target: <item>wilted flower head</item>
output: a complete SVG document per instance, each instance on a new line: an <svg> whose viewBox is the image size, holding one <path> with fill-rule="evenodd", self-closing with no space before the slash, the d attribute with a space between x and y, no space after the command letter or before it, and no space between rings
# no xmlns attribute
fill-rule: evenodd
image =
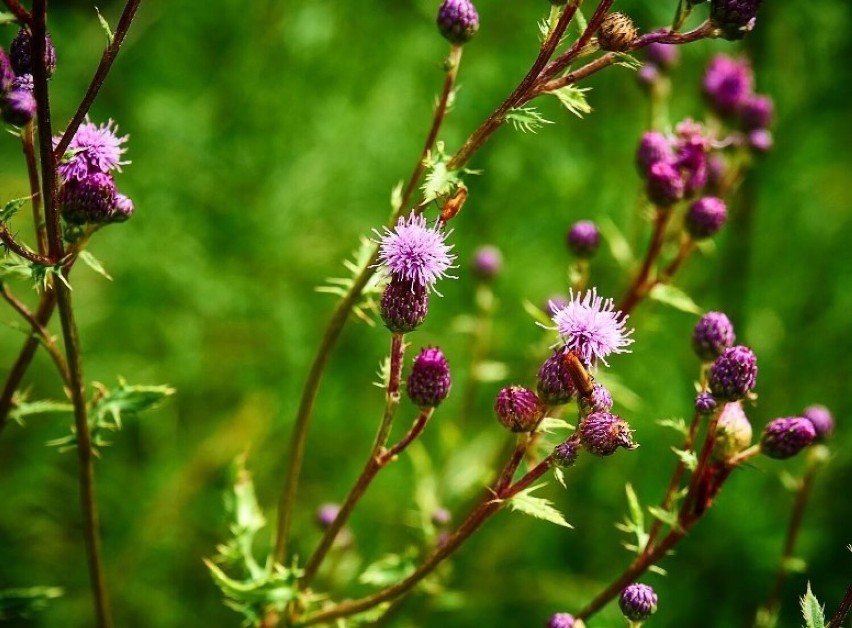
<svg viewBox="0 0 852 628"><path fill-rule="evenodd" d="M656 594L650 586L639 583L634 583L629 585L623 590L619 600L619 605L625 617L633 621L642 621L646 619L657 610L657 605L658 599Z"/></svg>
<svg viewBox="0 0 852 628"><path fill-rule="evenodd" d="M433 288L437 280L447 276L447 270L451 269L455 256L450 253L452 246L444 243L448 234L438 225L431 228L427 225L426 218L421 215L411 215L407 218L400 217L394 230L385 228L385 232L380 241L380 263L386 266L391 275L409 280L427 288Z"/></svg>
<svg viewBox="0 0 852 628"><path fill-rule="evenodd" d="M68 158L61 161L58 167L58 171L63 181L81 180L94 173L107 173L113 170L120 170L121 166L130 162L122 161L122 155L127 151L123 144L127 141L128 136L117 136L118 126L111 120L99 126L87 120L80 125L70 143L67 150ZM55 148L61 139L61 134L54 137L53 144Z"/></svg>
<svg viewBox="0 0 852 628"><path fill-rule="evenodd" d="M829 437L833 431L834 427L834 419L829 409L822 405L811 405L804 410L802 416L810 421L814 426L817 436L817 440L823 440Z"/></svg>
<svg viewBox="0 0 852 628"><path fill-rule="evenodd" d="M559 333L569 350L574 351L583 363L590 367L597 359L608 365L606 358L609 354L630 352L625 348L633 342L632 336L633 330L626 328L626 322L629 317L614 309L612 298L604 299L597 295L596 289L592 288L583 294L570 291L570 300L565 307L554 311L552 318Z"/></svg>

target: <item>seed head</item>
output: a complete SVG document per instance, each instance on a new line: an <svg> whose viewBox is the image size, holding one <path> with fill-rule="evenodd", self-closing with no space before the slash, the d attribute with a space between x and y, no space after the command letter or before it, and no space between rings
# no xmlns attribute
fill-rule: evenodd
<svg viewBox="0 0 852 628"><path fill-rule="evenodd" d="M393 275L390 282L383 292L380 304L380 312L382 319L389 330L396 333L405 333L415 330L424 320L428 311L429 294L426 287L416 282Z"/></svg>
<svg viewBox="0 0 852 628"><path fill-rule="evenodd" d="M817 437L817 433L812 422L804 417L787 417L773 420L765 428L761 438L761 451L770 458L781 459L790 458L815 441Z"/></svg>
<svg viewBox="0 0 852 628"><path fill-rule="evenodd" d="M576 256L580 258L589 258L593 256L600 245L601 235L594 221L584 220L573 223L566 236L566 243L569 250Z"/></svg>
<svg viewBox="0 0 852 628"><path fill-rule="evenodd" d="M656 594L650 586L639 583L634 583L627 586L622 592L619 601L619 605L623 614L632 621L643 621L656 612L658 599Z"/></svg>
<svg viewBox="0 0 852 628"><path fill-rule="evenodd" d="M474 6L470 0L445 0L439 9L437 23L440 33L450 42L457 45L464 44L475 35L479 28L479 16Z"/></svg>
<svg viewBox="0 0 852 628"><path fill-rule="evenodd" d="M448 363L442 351L434 346L422 349L415 359L406 386L407 393L412 402L423 408L433 408L438 406L447 398L451 385L451 377Z"/></svg>
<svg viewBox="0 0 852 628"><path fill-rule="evenodd" d="M822 405L811 405L804 410L802 416L810 421L813 425L815 429L818 441L822 441L831 436L834 428L834 419L829 409Z"/></svg>
<svg viewBox="0 0 852 628"><path fill-rule="evenodd" d="M754 353L748 347L740 345L728 348L714 361L710 369L709 378L709 388L717 400L736 401L744 398L754 389L758 370Z"/></svg>
<svg viewBox="0 0 852 628"><path fill-rule="evenodd" d="M590 453L600 456L608 456L612 454L620 447L634 450L637 446L632 438L632 433L627 422L618 416L607 412L595 412L586 417L579 425L579 435L581 443Z"/></svg>
<svg viewBox="0 0 852 628"><path fill-rule="evenodd" d="M513 432L528 432L533 430L543 416L545 410L545 406L532 390L519 386L509 386L500 390L495 401L495 411L502 425Z"/></svg>
<svg viewBox="0 0 852 628"><path fill-rule="evenodd" d="M602 22L598 32L598 41L601 49L616 52L625 52L629 50L631 45L638 36L638 32L630 17L622 13L614 12L607 15Z"/></svg>

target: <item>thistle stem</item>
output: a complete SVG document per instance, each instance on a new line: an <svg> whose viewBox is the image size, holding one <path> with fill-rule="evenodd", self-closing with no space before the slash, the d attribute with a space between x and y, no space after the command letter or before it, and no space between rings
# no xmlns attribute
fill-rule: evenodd
<svg viewBox="0 0 852 628"><path fill-rule="evenodd" d="M25 9L18 0L3 0L3 3L16 18L20 22L27 25L31 23L32 19L30 12Z"/></svg>
<svg viewBox="0 0 852 628"><path fill-rule="evenodd" d="M652 237L640 270L629 287L627 292L617 308L625 316L629 314L650 289L652 282L648 281L653 266L660 254L664 241L666 227L672 211L665 208L656 208Z"/></svg>
<svg viewBox="0 0 852 628"><path fill-rule="evenodd" d="M33 220L39 254L45 255L48 247L44 221L41 211L41 198L39 189L40 183L34 145L34 127L32 121L24 127L21 134L22 148L26 162L29 180Z"/></svg>
<svg viewBox="0 0 852 628"><path fill-rule="evenodd" d="M5 225L0 224L0 240L7 249L24 259L38 265L45 266L53 266L56 262L48 257L41 255L30 250L20 243L16 241Z"/></svg>
<svg viewBox="0 0 852 628"><path fill-rule="evenodd" d="M828 625L828 628L841 628L847 617L852 609L852 584L850 584L840 605Z"/></svg>

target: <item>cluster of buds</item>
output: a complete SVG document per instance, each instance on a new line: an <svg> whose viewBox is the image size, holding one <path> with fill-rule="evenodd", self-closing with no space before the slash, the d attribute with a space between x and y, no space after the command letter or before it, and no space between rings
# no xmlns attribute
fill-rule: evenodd
<svg viewBox="0 0 852 628"><path fill-rule="evenodd" d="M744 133L745 141L750 148L758 152L765 152L771 148L773 142L770 130L774 115L774 106L771 98L754 92L754 78L751 66L746 60L733 58L725 55L717 55L711 61L703 78L703 91L710 105L718 115L737 124Z"/></svg>
<svg viewBox="0 0 852 628"><path fill-rule="evenodd" d="M756 16L762 0L711 0L710 18L714 25L719 28L725 38L732 40L740 39L748 32L752 30L756 22Z"/></svg>
<svg viewBox="0 0 852 628"><path fill-rule="evenodd" d="M32 35L28 28L23 27L11 43L9 55L0 47L0 112L4 121L15 126L23 126L29 123L36 113L32 64ZM49 35L45 37L45 67L48 79L54 73L56 65L55 49Z"/></svg>

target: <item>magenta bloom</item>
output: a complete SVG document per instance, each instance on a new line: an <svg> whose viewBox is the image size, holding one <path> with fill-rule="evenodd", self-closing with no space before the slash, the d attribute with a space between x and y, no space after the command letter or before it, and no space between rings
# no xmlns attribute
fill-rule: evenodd
<svg viewBox="0 0 852 628"><path fill-rule="evenodd" d="M127 151L123 144L127 141L128 136L117 136L118 126L111 119L106 123L99 126L93 123L87 118L85 122L80 125L69 145L67 153L74 154L68 159L63 159L58 167L58 171L63 181L82 180L91 174L98 172L105 173L114 170L121 170L121 166L130 163L122 160L122 155ZM53 140L54 147L58 146L61 136L55 136Z"/></svg>
<svg viewBox="0 0 852 628"><path fill-rule="evenodd" d="M421 215L412 215L407 218L400 218L394 230L386 229L380 241L380 263L386 266L391 275L411 281L428 288L433 288L437 280L447 276L447 270L451 269L455 256L450 253L452 246L444 243L448 234L440 226L428 227L425 217Z"/></svg>
<svg viewBox="0 0 852 628"><path fill-rule="evenodd" d="M626 328L625 324L628 318L619 311L615 311L612 299L604 299L597 295L596 289L592 288L583 295L570 292L570 300L565 307L558 309L554 308L553 320L559 333L569 350L574 350L585 365L591 365L598 359L607 365L606 358L609 354L630 352L625 348L634 341L630 336L634 330Z"/></svg>

